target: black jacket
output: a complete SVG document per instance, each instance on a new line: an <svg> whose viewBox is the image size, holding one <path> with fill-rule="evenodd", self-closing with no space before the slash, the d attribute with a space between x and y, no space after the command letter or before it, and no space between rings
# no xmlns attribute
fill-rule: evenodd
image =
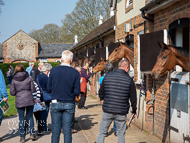
<svg viewBox="0 0 190 143"><path fill-rule="evenodd" d="M130 98L131 106L133 111L131 112L136 114L136 107L137 101L136 92L136 88L133 80L124 70L120 69L117 69L113 72L107 73L102 83L100 88L99 93L100 100L104 100L103 107L103 111L108 113L121 114L127 114L129 110L130 106L129 101Z"/></svg>
<svg viewBox="0 0 190 143"><path fill-rule="evenodd" d="M34 71L32 75L33 82L34 80L36 83L36 77L40 74L40 70L37 68L32 71Z"/></svg>

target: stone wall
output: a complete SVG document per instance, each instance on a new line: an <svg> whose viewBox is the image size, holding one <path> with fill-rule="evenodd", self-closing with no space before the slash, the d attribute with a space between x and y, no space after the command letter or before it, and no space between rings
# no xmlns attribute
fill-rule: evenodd
<svg viewBox="0 0 190 143"><path fill-rule="evenodd" d="M3 43L3 51L4 63L11 63L13 61L20 59L24 59L28 61L36 61L36 57L38 57L38 42L25 33L21 30L18 32L9 39Z"/></svg>

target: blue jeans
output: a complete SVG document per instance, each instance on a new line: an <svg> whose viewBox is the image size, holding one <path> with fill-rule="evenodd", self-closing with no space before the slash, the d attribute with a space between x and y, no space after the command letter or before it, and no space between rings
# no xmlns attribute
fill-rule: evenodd
<svg viewBox="0 0 190 143"><path fill-rule="evenodd" d="M7 79L9 84L11 84L11 76L8 76Z"/></svg>
<svg viewBox="0 0 190 143"><path fill-rule="evenodd" d="M1 127L2 117L3 113L1 109L0 110L0 125Z"/></svg>
<svg viewBox="0 0 190 143"><path fill-rule="evenodd" d="M51 111L52 129L52 134L51 143L59 143L60 134L61 130L61 128L63 129L64 139L64 143L71 143L72 141L72 136L71 131L73 122L73 118L75 110L75 103L52 103L51 106Z"/></svg>
<svg viewBox="0 0 190 143"><path fill-rule="evenodd" d="M34 134L34 127L33 112L33 106L29 106L27 107L17 108L18 113L19 117L19 125L20 137L25 137L25 118L24 113L25 115L25 110L26 108L28 122L29 130L30 134Z"/></svg>
<svg viewBox="0 0 190 143"><path fill-rule="evenodd" d="M46 108L46 110L43 110L41 116L42 123L43 131L47 131L47 119L49 111L50 102L45 102Z"/></svg>
<svg viewBox="0 0 190 143"><path fill-rule="evenodd" d="M113 120L115 120L115 121L117 128L117 143L125 143L125 138L126 122L126 115L122 115L109 113L103 112L102 119L101 119L99 132L96 143L104 143L104 140L109 127Z"/></svg>
<svg viewBox="0 0 190 143"><path fill-rule="evenodd" d="M114 121L114 126L113 124L114 132L118 132L117 131L115 120Z"/></svg>

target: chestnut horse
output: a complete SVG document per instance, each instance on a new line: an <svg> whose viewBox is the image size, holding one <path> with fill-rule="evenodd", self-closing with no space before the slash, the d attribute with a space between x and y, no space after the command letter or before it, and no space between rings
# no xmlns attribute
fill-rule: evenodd
<svg viewBox="0 0 190 143"><path fill-rule="evenodd" d="M113 63L123 58L125 58L129 61L133 68L134 66L134 49L120 42L119 43L119 47L115 48L114 50L108 58L108 62L111 63Z"/></svg>
<svg viewBox="0 0 190 143"><path fill-rule="evenodd" d="M106 61L103 59L101 59L101 61L97 63L97 64L93 69L93 73L97 73L97 72L105 70L104 69L104 65L105 67Z"/></svg>
<svg viewBox="0 0 190 143"><path fill-rule="evenodd" d="M161 77L166 74L167 74L167 72L171 70L177 65L181 66L185 71L190 72L189 54L189 51L181 47L177 47L169 45L167 45L163 43L162 46L160 43L161 50L157 58L156 64L155 65L152 70L151 75L154 79L157 79Z"/></svg>

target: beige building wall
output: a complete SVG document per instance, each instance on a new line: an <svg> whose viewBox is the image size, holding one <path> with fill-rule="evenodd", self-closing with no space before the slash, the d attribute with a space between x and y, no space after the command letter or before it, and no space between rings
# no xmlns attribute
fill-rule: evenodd
<svg viewBox="0 0 190 143"><path fill-rule="evenodd" d="M24 59L30 61L36 61L36 57L38 54L38 42L25 33L21 30L9 39L3 43L3 55L6 63L6 58L7 59L10 59L11 61L11 62L15 60L20 59ZM7 62L10 62L9 60Z"/></svg>
<svg viewBox="0 0 190 143"><path fill-rule="evenodd" d="M145 0L133 0L133 7L130 11L126 12L125 13L126 7L126 0L121 0L121 1L117 3L117 25L119 25L125 22L130 19L131 19L136 16L140 14L141 14L141 13L140 9L145 6Z"/></svg>

